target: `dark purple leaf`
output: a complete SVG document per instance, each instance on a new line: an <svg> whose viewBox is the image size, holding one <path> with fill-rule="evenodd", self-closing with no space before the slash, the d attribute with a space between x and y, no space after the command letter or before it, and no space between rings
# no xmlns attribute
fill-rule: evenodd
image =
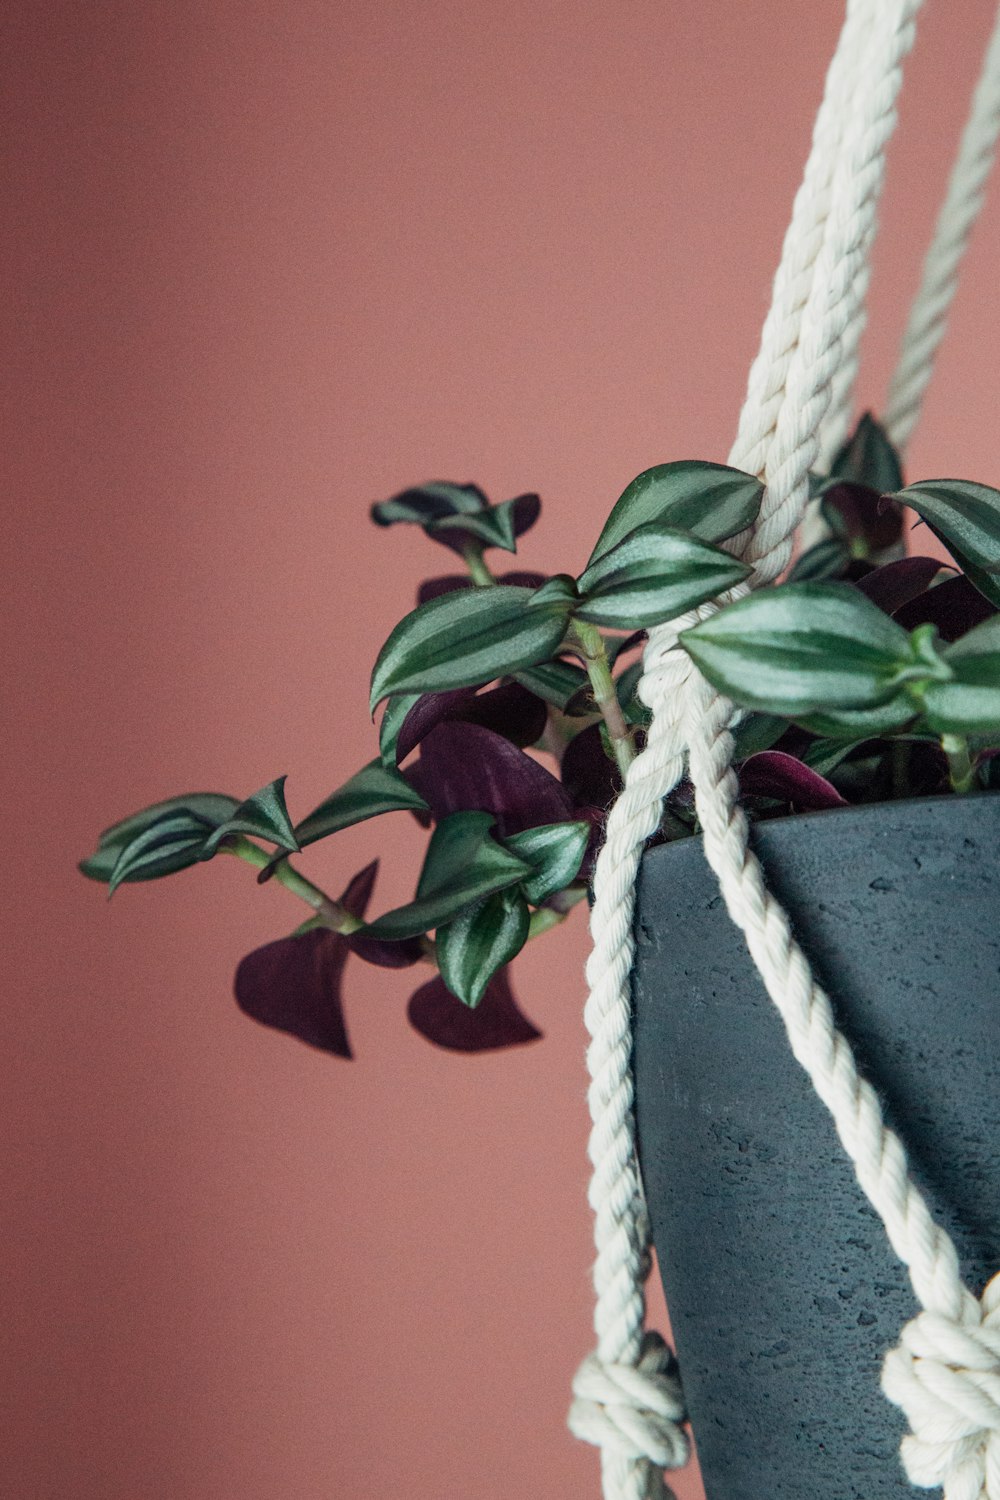
<svg viewBox="0 0 1000 1500"><path fill-rule="evenodd" d="M419 961L423 954L419 938L397 941L378 940L359 932L347 936L345 940L350 951L364 961L380 967L393 968L407 967ZM352 878L339 903L360 920L364 919L374 886L379 864L377 859Z"/></svg>
<svg viewBox="0 0 1000 1500"><path fill-rule="evenodd" d="M603 807L589 806L579 806L574 809L574 817L578 820L589 822L590 834L581 867L577 878L588 883L592 880L598 856L604 842L607 817L607 809Z"/></svg>
<svg viewBox="0 0 1000 1500"><path fill-rule="evenodd" d="M353 1057L342 1011L341 984L344 968L350 950L347 938L324 927L269 943L247 955L238 966L234 984L236 1001L244 1012L262 1024L288 1032L308 1044L345 1058ZM377 859L355 875L340 898L340 904L358 919L364 918L379 867Z"/></svg>
<svg viewBox="0 0 1000 1500"><path fill-rule="evenodd" d="M402 723L396 743L396 762L398 766L437 724L464 717L460 710L476 696L476 688L460 688L423 694L409 711Z"/></svg>
<svg viewBox="0 0 1000 1500"><path fill-rule="evenodd" d="M908 794L914 796L933 795L947 792L950 787L948 760L939 743L927 741L915 741L910 743L906 772Z"/></svg>
<svg viewBox="0 0 1000 1500"><path fill-rule="evenodd" d="M902 509L899 504L862 485L845 482L833 486L824 493L822 499L823 513L838 532L852 542L863 542L867 551L878 553L896 544L902 538L904 525Z"/></svg>
<svg viewBox="0 0 1000 1500"><path fill-rule="evenodd" d="M566 791L551 773L501 735L480 725L457 721L438 724L422 741L419 761L406 772L407 777L427 801L437 822L454 812L481 810L495 814L498 833L501 838L542 824L573 820L573 809Z"/></svg>
<svg viewBox="0 0 1000 1500"><path fill-rule="evenodd" d="M857 581L857 588L882 610L891 615L929 588L934 578L946 565L937 559L920 556L909 556L878 566Z"/></svg>
<svg viewBox="0 0 1000 1500"><path fill-rule="evenodd" d="M418 604L422 604L441 595L474 586L468 575L447 575L425 580L418 587ZM535 588L540 586L546 582L546 575L534 572L514 570L497 576L497 582L504 585Z"/></svg>
<svg viewBox="0 0 1000 1500"><path fill-rule="evenodd" d="M238 965L235 980L235 996L240 1009L260 1023L284 1031L317 1048L348 1059L352 1056L342 1011L340 985L349 948L345 938L323 927L272 942L248 954Z"/></svg>
<svg viewBox="0 0 1000 1500"><path fill-rule="evenodd" d="M948 642L954 641L971 629L997 613L995 608L962 574L949 579L919 595L895 613L894 619L908 631L921 624L928 623L935 625L943 639Z"/></svg>
<svg viewBox="0 0 1000 1500"><path fill-rule="evenodd" d="M438 723L457 720L479 724L500 734L519 747L534 744L544 731L547 715L546 704L516 682L510 682L481 694L474 689L460 689L423 695L409 712L400 729L396 750L398 764L415 748Z"/></svg>
<svg viewBox="0 0 1000 1500"><path fill-rule="evenodd" d="M594 807L607 809L619 794L622 786L621 778L616 765L604 750L600 724L593 724L574 737L564 752L561 765L561 776L563 785L575 808Z"/></svg>
<svg viewBox="0 0 1000 1500"><path fill-rule="evenodd" d="M516 1046L539 1039L542 1034L519 1009L510 988L506 969L502 969L494 976L478 1006L472 1010L448 991L440 977L436 977L417 990L410 999L407 1014L411 1025L429 1041L445 1049L462 1052L479 1052Z"/></svg>
<svg viewBox="0 0 1000 1500"><path fill-rule="evenodd" d="M520 536L529 530L536 522L539 516L541 507L540 497L534 493L527 493L515 498L512 503L514 536Z"/></svg>
<svg viewBox="0 0 1000 1500"><path fill-rule="evenodd" d="M360 920L364 918L374 887L379 867L379 860L377 858L352 877L339 899L340 904L353 916Z"/></svg>
<svg viewBox="0 0 1000 1500"><path fill-rule="evenodd" d="M363 933L356 933L347 936L347 942L351 951L360 959L375 966L394 969L408 967L420 961L423 952L419 938L391 941L373 938Z"/></svg>
<svg viewBox="0 0 1000 1500"><path fill-rule="evenodd" d="M774 750L767 750L751 756L737 768L741 791L745 795L766 797L789 803L799 811L812 811L848 805L843 797L827 779L793 756Z"/></svg>

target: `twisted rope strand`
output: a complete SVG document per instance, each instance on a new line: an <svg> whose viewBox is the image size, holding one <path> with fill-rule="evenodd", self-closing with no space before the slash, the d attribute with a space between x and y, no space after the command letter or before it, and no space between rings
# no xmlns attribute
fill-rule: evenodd
<svg viewBox="0 0 1000 1500"><path fill-rule="evenodd" d="M885 1125L875 1090L859 1075L849 1044L836 1028L830 1003L793 936L786 913L766 888L760 865L748 846L748 825L738 801L738 780L732 768L732 737L727 728L734 706L705 682L700 673L692 673L686 692L686 724L692 778L706 858L719 881L731 919L743 930L753 961L786 1026L793 1052L831 1114L840 1139L855 1166L863 1189L884 1223L895 1253L908 1266L918 1298L924 1306L949 1320L967 1316L973 1299L960 1282L956 1250L946 1232L936 1225L920 1192L909 1180L904 1150L897 1136Z"/></svg>
<svg viewBox="0 0 1000 1500"><path fill-rule="evenodd" d="M802 313L799 340L787 367L784 396L763 467L768 490L746 556L755 566L754 586L773 581L787 566L791 552L791 538L808 502L808 473L818 457L820 428L830 403L832 381L840 364L842 341L858 313L857 278L863 276L865 256L874 228L878 201L884 179L886 147L897 122L896 103L902 79L902 63L912 45L920 0L903 0L900 4L877 6L869 38L870 58L878 62L865 86L859 90L853 130L846 136L836 172L827 232L817 260L812 293Z"/></svg>
<svg viewBox="0 0 1000 1500"><path fill-rule="evenodd" d="M935 1223L924 1198L909 1177L905 1151L896 1134L885 1125L878 1096L858 1071L849 1045L836 1029L831 1006L791 933L786 913L767 890L759 863L748 847L748 823L738 803L738 782L732 767L732 738L727 728L734 707L694 672L685 687L691 771L706 857L720 883L730 917L743 930L753 961L786 1026L792 1050L830 1114L862 1188L883 1223L895 1253L906 1266L922 1311L904 1327L898 1346L885 1356L882 1390L906 1414L911 1430L900 1447L905 1471L915 1486L943 1486L945 1500L1000 1500L1000 1274L993 1279L978 1302L961 1282L957 1252L947 1232Z"/></svg>
<svg viewBox="0 0 1000 1500"><path fill-rule="evenodd" d="M833 180L845 130L849 128L872 12L870 0L851 0L837 47L826 78L824 96L814 126L811 149L793 207L773 285L771 304L763 326L759 350L751 366L737 433L728 462L751 473L763 472L764 458L782 398L786 368L798 341L801 316L813 283L815 264L824 238Z"/></svg>
<svg viewBox="0 0 1000 1500"><path fill-rule="evenodd" d="M924 264L920 286L902 340L898 363L890 385L884 418L890 439L900 452L904 453L916 424L957 285L959 267L984 200L987 180L993 163L1000 127L1000 15L998 11L956 160Z"/></svg>
<svg viewBox="0 0 1000 1500"><path fill-rule="evenodd" d="M756 536L738 539L733 550L749 540L757 584L777 575L787 559L788 539L805 503L805 481L852 307L850 275L837 273L845 256L863 254L870 241L884 147L894 123L901 61L911 43L917 0L872 8L872 0L851 0L814 137L813 149L775 282L775 298L753 369L731 463L765 473L768 483ZM689 660L675 649L679 621L651 633L642 692L654 712L647 748L631 767L624 792L609 817L607 840L596 871L592 926L594 945L586 973L591 990L584 1017L589 1031L592 1187L597 1253L595 1268L597 1350L580 1374L593 1382L594 1369L638 1363L645 1301L641 1279L648 1268L648 1224L635 1157L628 978L632 960L632 903L642 843L657 826L661 800L682 773L684 743L678 713L695 674ZM605 1500L644 1500L665 1493L653 1447L658 1435L617 1418L611 1440L607 1408L578 1390L570 1416L575 1433L601 1445ZM843 103L852 68L871 75L858 93L867 103L848 150L835 128L834 110ZM788 419L789 384L804 399L805 416ZM828 223L839 193L846 204L833 237Z"/></svg>

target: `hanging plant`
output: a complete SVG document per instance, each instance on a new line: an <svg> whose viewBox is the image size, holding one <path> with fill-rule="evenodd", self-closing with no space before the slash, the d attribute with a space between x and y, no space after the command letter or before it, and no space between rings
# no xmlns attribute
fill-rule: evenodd
<svg viewBox="0 0 1000 1500"><path fill-rule="evenodd" d="M236 1000L251 1017L343 1058L352 1055L340 987L348 960L422 971L407 1012L414 1027L438 1045L466 1052L525 1043L540 1035L512 995L508 969L522 949L590 897L594 947L588 967L597 1346L575 1377L571 1430L601 1447L606 1500L655 1500L665 1469L685 1462L690 1412L713 1495L739 1500L763 1487L822 1500L900 1494L894 1432L870 1417L870 1365L832 1362L809 1318L806 1360L835 1373L844 1421L788 1412L819 1399L782 1338L739 1359L729 1302L758 1296L740 1253L745 1166L726 1152L781 1161L759 1225L784 1218L766 1280L822 1306L811 1277L792 1263L817 1204L884 1225L893 1254L906 1266L918 1309L892 1302L903 1335L885 1358L881 1387L910 1423L901 1451L908 1479L958 1500L1000 1500L1000 1276L975 1297L959 1273L986 1279L1000 1243L990 1223L975 1243L923 1159L910 1166L898 1129L910 1102L885 1084L913 1037L879 1035L860 983L858 1007L826 993L816 972L836 956L816 913L796 889L789 857L785 903L765 880L756 849L799 829L823 829L825 866L851 848L856 877L876 819L949 807L975 855L975 820L1000 783L1000 490L962 479L906 483L901 466L1000 125L1000 28L992 43L882 426L869 414L821 466L821 439L846 433L875 210L917 0L862 0L849 6L729 466L687 459L644 470L615 503L582 572L494 573L486 553L511 552L541 512L534 493L493 504L478 486L433 481L374 506L378 526L412 525L462 559L467 572L428 579L374 660L369 704L380 716L377 754L303 819L292 821L281 776L246 799L209 792L175 796L111 825L80 869L109 887L168 876L228 853L301 897L311 913L300 927L245 956L236 971ZM719 910L746 939L746 955L727 954L725 978L753 1008L764 999L782 1060L800 1067L771 1097L759 1134L732 1122L762 1090L756 1035L720 1008L729 1093L705 1093L696 1072L723 1044L684 1045L718 1001L718 987L685 967L706 915ZM407 812L429 831L412 901L374 915L375 859L330 897L295 862L307 846L389 812ZM664 1340L643 1328L651 1217L688 1251L675 1313L679 1342L708 1319L710 1358L690 1335L686 1391ZM693 1157L708 1134L720 1137L726 1192L696 1187L699 1207L667 1221L664 1160ZM642 1037L651 970L641 950L668 950L682 996L652 1055ZM635 1132L632 988L639 1017L634 1078L685 1117L668 1144L646 1132L641 1177ZM671 941L650 932L634 889L643 856L650 890L675 854L679 881ZM949 1085L962 1075L964 1055L929 1026L927 1050ZM975 1098L990 1141L957 1116L963 1148L996 1152L993 1103ZM840 942L869 943L870 899L862 922L836 921ZM812 540L792 562L792 536L809 505ZM939 1019L934 977L913 1026ZM716 1416L719 1370L740 1388ZM974 872L981 893L999 883L994 861ZM875 1252L855 1227L850 1243L870 1270ZM743 1457L724 1447L727 1426L739 1428ZM896 892L882 875L867 881L869 896ZM726 946L712 928L704 969ZM930 534L951 560L919 552ZM779 1154L783 1127L795 1143L789 1161ZM825 1415L837 1395L818 1378ZM724 1223L721 1258L706 1253ZM926 925L942 932L942 900ZM878 1324L866 1305L854 1327ZM872 1297L900 1290L872 1281ZM691 1053L695 1074L673 1067Z"/></svg>
<svg viewBox="0 0 1000 1500"><path fill-rule="evenodd" d="M492 506L478 487L438 483L408 490L372 509L379 526L407 523L462 555L469 572L423 582L418 606L396 626L378 655L371 678L371 707L383 706L377 756L296 824L286 808L283 776L246 799L205 793L167 798L110 826L80 869L110 887L164 877L230 853L301 897L312 913L295 932L246 956L236 971L235 998L248 1015L340 1056L350 1056L340 988L347 958L391 968L431 964L439 978L414 992L410 1021L432 1041L462 1050L511 1045L539 1036L514 1003L504 971L526 943L559 923L583 897L606 815L646 731L639 653L648 627L738 588L752 572L721 545L755 521L764 487L753 476L715 464L676 461L640 473L616 503L581 574L493 575L486 551L511 551L541 510L534 494ZM706 677L749 712L735 727L739 783L755 818L992 785L1000 739L1000 493L985 486L946 480L903 488L899 462L878 424L867 416L819 490L834 533L800 558L787 584L733 600L679 638ZM361 821L398 811L417 816L431 831L412 902L371 917L377 859L332 899L301 872L291 857ZM955 558L954 567L921 555L882 563L902 536L905 506L931 525ZM687 837L699 829L688 787L682 783L666 804L660 838ZM460 1004L480 1014L460 1020Z"/></svg>

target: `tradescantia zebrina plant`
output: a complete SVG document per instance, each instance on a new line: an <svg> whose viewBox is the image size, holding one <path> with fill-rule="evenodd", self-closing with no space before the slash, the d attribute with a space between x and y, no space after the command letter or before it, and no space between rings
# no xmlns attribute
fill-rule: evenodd
<svg viewBox="0 0 1000 1500"><path fill-rule="evenodd" d="M486 552L508 551L539 516L540 500L530 493L494 506L477 486L435 483L408 490L372 508L379 526L410 523L463 559L466 572L428 580L377 656L371 681L372 712L382 707L376 756L304 818L292 823L281 777L247 799L199 792L157 803L107 828L81 871L109 887L162 877L229 853L301 897L311 912L299 928L244 957L236 972L236 999L248 1015L343 1057L351 1054L339 989L348 956L390 969L428 965L437 971L411 995L408 1014L415 1028L440 1046L472 1051L526 1042L540 1035L513 999L506 970L525 943L558 924L584 896L606 814L642 741L649 715L637 695L645 630L733 590L750 571L724 547L757 516L763 489L756 477L716 464L684 460L645 470L624 490L580 574L493 573ZM799 558L786 581L729 602L680 635L680 644L714 685L735 702L736 769L749 813L759 818L901 797L1000 788L1000 491L979 484L944 479L905 486L897 457L879 424L867 415L814 490L825 536ZM430 831L412 902L369 918L377 860L354 876L337 899L326 894L292 862L304 849L352 825L392 812L406 812ZM690 789L684 782L667 798L659 838L674 839L698 832ZM954 561L901 553L907 509L938 537Z"/></svg>

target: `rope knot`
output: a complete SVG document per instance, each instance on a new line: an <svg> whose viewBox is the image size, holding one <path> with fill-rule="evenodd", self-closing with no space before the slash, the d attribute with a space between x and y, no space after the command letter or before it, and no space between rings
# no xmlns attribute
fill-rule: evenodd
<svg viewBox="0 0 1000 1500"><path fill-rule="evenodd" d="M904 1327L899 1344L884 1357L881 1388L889 1399L903 1410L911 1430L901 1443L902 1464L912 1484L921 1488L943 1487L945 1500L1000 1500L1000 1277L993 1277L978 1304L978 1321L962 1321L931 1311L923 1311Z"/></svg>
<svg viewBox="0 0 1000 1500"><path fill-rule="evenodd" d="M645 1461L662 1469L683 1467L689 1457L689 1443L682 1426L687 1417L674 1354L655 1330L645 1332L637 1365L601 1361L595 1353L587 1356L576 1373L572 1387L574 1398L567 1421L571 1431L579 1438L635 1461Z"/></svg>

